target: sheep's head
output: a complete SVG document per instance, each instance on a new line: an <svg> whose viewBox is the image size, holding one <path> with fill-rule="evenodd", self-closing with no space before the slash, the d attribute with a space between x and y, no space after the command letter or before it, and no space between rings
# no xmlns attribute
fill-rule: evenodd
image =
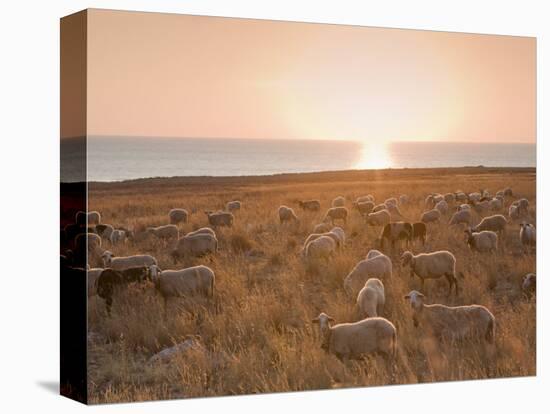
<svg viewBox="0 0 550 414"><path fill-rule="evenodd" d="M336 321L332 317L322 312L318 317L312 319L312 323L319 323L320 330L323 338L323 341L321 347L324 349L328 349L328 343L330 331L330 322Z"/></svg>
<svg viewBox="0 0 550 414"><path fill-rule="evenodd" d="M522 281L522 289L525 293L529 295L535 292L536 290L536 276L534 273L530 273L526 275L525 275Z"/></svg>
<svg viewBox="0 0 550 414"><path fill-rule="evenodd" d="M103 252L103 253L101 256L102 259L104 264L104 267L108 267L111 265L112 259L112 258L116 256L111 252L107 250Z"/></svg>
<svg viewBox="0 0 550 414"><path fill-rule="evenodd" d="M413 257L413 254L409 251L405 251L401 256L401 258L400 258L402 266L404 267L410 264Z"/></svg>
<svg viewBox="0 0 550 414"><path fill-rule="evenodd" d="M161 272L160 268L156 265L151 265L148 269L148 277L151 281L156 282Z"/></svg>
<svg viewBox="0 0 550 414"><path fill-rule="evenodd" d="M404 296L404 299L409 301L410 305L413 310L413 323L416 328L419 324L417 313L419 311L421 311L424 304L425 295L415 290L413 290L408 294Z"/></svg>

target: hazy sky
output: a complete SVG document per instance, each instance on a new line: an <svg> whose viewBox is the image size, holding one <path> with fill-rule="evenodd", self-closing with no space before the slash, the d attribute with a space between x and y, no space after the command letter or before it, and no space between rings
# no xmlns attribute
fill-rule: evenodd
<svg viewBox="0 0 550 414"><path fill-rule="evenodd" d="M536 135L536 43L534 38L461 34L436 32L159 14L90 10L88 14L88 135L120 135L370 140L412 140L534 142Z"/></svg>

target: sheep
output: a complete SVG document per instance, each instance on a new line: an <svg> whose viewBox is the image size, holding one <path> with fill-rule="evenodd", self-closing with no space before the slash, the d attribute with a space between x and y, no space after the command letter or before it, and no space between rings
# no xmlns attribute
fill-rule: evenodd
<svg viewBox="0 0 550 414"><path fill-rule="evenodd" d="M492 211L502 211L504 204L503 200L496 197L489 201L489 210Z"/></svg>
<svg viewBox="0 0 550 414"><path fill-rule="evenodd" d="M389 212L392 219L393 220L400 220L404 219L403 215L402 214L397 206L392 204L388 204L387 207L387 211Z"/></svg>
<svg viewBox="0 0 550 414"><path fill-rule="evenodd" d="M355 208L359 211L359 213L363 216L367 215L371 213L374 207L374 203L371 201L363 201L365 202L361 202L354 204Z"/></svg>
<svg viewBox="0 0 550 414"><path fill-rule="evenodd" d="M338 238L338 242L337 243L339 248L342 249L346 246L345 245L346 239L344 230L340 227L336 226L331 229L329 233L334 234Z"/></svg>
<svg viewBox="0 0 550 414"><path fill-rule="evenodd" d="M191 236L193 236L199 234L209 234L213 236L214 237L216 237L216 234L214 230L208 227L203 227L191 232L190 232L185 235L186 237Z"/></svg>
<svg viewBox="0 0 550 414"><path fill-rule="evenodd" d="M332 256L336 249L337 245L333 237L322 235L321 236L310 241L305 247L304 255L306 260L308 264L312 264L322 259L327 261Z"/></svg>
<svg viewBox="0 0 550 414"><path fill-rule="evenodd" d="M389 223L384 226L379 238L380 247L384 248L385 241L391 242L391 249L395 248L395 243L400 240L404 240L408 243L412 238L412 224L407 222L400 221L398 222L393 222Z"/></svg>
<svg viewBox="0 0 550 414"><path fill-rule="evenodd" d="M404 194L399 196L399 205L403 206L409 204L410 199L408 195L404 195Z"/></svg>
<svg viewBox="0 0 550 414"><path fill-rule="evenodd" d="M367 215L367 224L373 226L384 226L387 224L391 221L391 217L390 213L386 210L382 210L380 211L371 213Z"/></svg>
<svg viewBox="0 0 550 414"><path fill-rule="evenodd" d="M103 269L95 282L95 288L98 296L105 300L108 315L110 316L111 312L111 308L115 291L121 287L130 283L135 282L140 283L149 278L150 275L148 266L140 266L117 270L111 268Z"/></svg>
<svg viewBox="0 0 550 414"><path fill-rule="evenodd" d="M443 195L444 199L444 200L449 206L454 204L456 198L455 194L451 193L447 193Z"/></svg>
<svg viewBox="0 0 550 414"><path fill-rule="evenodd" d="M521 216L519 206L513 204L509 206L508 216L509 215L510 220L518 220Z"/></svg>
<svg viewBox="0 0 550 414"><path fill-rule="evenodd" d="M314 211L312 212L320 211L321 205L319 200L308 200L304 201L298 201L298 203L301 209L305 211Z"/></svg>
<svg viewBox="0 0 550 414"><path fill-rule="evenodd" d="M398 205L398 200L394 197L390 198L389 198L384 201L384 205L387 207L391 205L395 206L396 208Z"/></svg>
<svg viewBox="0 0 550 414"><path fill-rule="evenodd" d="M348 223L347 222L348 211L346 207L332 207L327 210L327 211L324 218L324 221L332 223L334 226L334 221L340 219L338 220L343 220L344 224Z"/></svg>
<svg viewBox="0 0 550 414"><path fill-rule="evenodd" d="M331 207L344 207L345 205L345 198L342 196L337 196L337 197L333 199L331 203Z"/></svg>
<svg viewBox="0 0 550 414"><path fill-rule="evenodd" d="M468 201L472 203L478 202L481 200L482 196L480 192L475 192L468 194Z"/></svg>
<svg viewBox="0 0 550 414"><path fill-rule="evenodd" d="M434 199L434 195L433 194L429 194L426 198L424 203L426 208L428 209L432 209L434 208L436 203Z"/></svg>
<svg viewBox="0 0 550 414"><path fill-rule="evenodd" d="M477 214L482 215L488 212L490 208L490 204L488 200L484 200L480 201L475 201L471 203L473 209Z"/></svg>
<svg viewBox="0 0 550 414"><path fill-rule="evenodd" d="M326 236L332 238L336 244L336 245L339 249L341 246L341 241L340 236L336 234L331 232L326 232L324 233L313 233L309 235L308 236L304 242L302 250L302 252L305 256L306 249L308 244L314 240L315 240L323 236Z"/></svg>
<svg viewBox="0 0 550 414"><path fill-rule="evenodd" d="M179 238L179 230L176 224L172 224L165 225L156 227L150 227L146 229L147 233L151 234L158 238L158 239L165 240L176 238L175 239Z"/></svg>
<svg viewBox="0 0 550 414"><path fill-rule="evenodd" d="M214 235L209 232L200 232L202 233L189 234L179 239L178 240L175 247L171 253L172 258L176 261L181 257L187 258L190 257L198 257L217 252L218 246L218 241L215 235Z"/></svg>
<svg viewBox="0 0 550 414"><path fill-rule="evenodd" d="M111 244L114 245L118 244L122 241L126 240L126 232L123 230L115 229L111 234L109 239Z"/></svg>
<svg viewBox="0 0 550 414"><path fill-rule="evenodd" d="M331 228L331 224L326 222L324 222L314 226L313 230L313 234L314 233L320 234L329 232Z"/></svg>
<svg viewBox="0 0 550 414"><path fill-rule="evenodd" d="M106 240L110 240L111 235L114 230L113 226L109 224L99 224L95 226L95 232L102 238Z"/></svg>
<svg viewBox="0 0 550 414"><path fill-rule="evenodd" d="M75 262L83 266L88 263L99 259L99 258L103 252L101 248L102 242L100 236L94 233L81 233L76 236L74 241L75 247L74 252L75 258Z"/></svg>
<svg viewBox="0 0 550 414"><path fill-rule="evenodd" d="M214 294L215 282L215 274L208 266L200 265L179 270L161 270L156 266L151 266L150 271L151 277L154 283L156 291L160 293L164 300L165 317L166 316L167 304L169 298L174 297L184 297L197 295L212 298Z"/></svg>
<svg viewBox="0 0 550 414"><path fill-rule="evenodd" d="M78 211L75 216L75 223L79 225L96 225L100 224L101 220L101 214L97 211L91 211L87 213L83 211Z"/></svg>
<svg viewBox="0 0 550 414"><path fill-rule="evenodd" d="M428 211L427 211L422 214L421 217L420 221L424 223L428 223L439 222L441 217L441 212L437 209L433 209Z"/></svg>
<svg viewBox="0 0 550 414"><path fill-rule="evenodd" d="M122 271L133 267L150 266L154 264L157 265L157 260L153 256L149 255L141 255L125 256L117 257L110 251L106 250L101 257L103 259L104 267L107 268L111 268L114 270Z"/></svg>
<svg viewBox="0 0 550 414"><path fill-rule="evenodd" d="M471 205L469 204L462 204L458 206L457 205L456 211L461 211L466 210L471 211Z"/></svg>
<svg viewBox="0 0 550 414"><path fill-rule="evenodd" d="M512 203L512 205L516 205L518 206L519 214L522 215L527 215L529 212L529 202L526 198L522 198L518 200L517 200Z"/></svg>
<svg viewBox="0 0 550 414"><path fill-rule="evenodd" d="M344 323L333 326L329 324L335 320L325 313L321 313L317 318L312 319L312 323L319 323L320 331L322 339L321 348L330 353L334 354L339 358L344 360L353 359L357 359L370 354L379 352L392 358L396 356L397 342L397 336L395 327L389 320L379 317L375 317L366 319L352 323Z"/></svg>
<svg viewBox="0 0 550 414"><path fill-rule="evenodd" d="M536 292L536 275L533 273L528 273L523 277L522 282L522 290L527 297L529 298L535 294Z"/></svg>
<svg viewBox="0 0 550 414"><path fill-rule="evenodd" d="M485 341L490 344L494 342L495 336L495 317L486 307L479 305L456 306L452 307L440 304L425 305L424 300L425 296L420 292L413 290L403 298L409 301L412 309L412 317L415 328L422 325L427 334L435 336L437 338L448 338L453 340L472 339L478 338Z"/></svg>
<svg viewBox="0 0 550 414"><path fill-rule="evenodd" d="M188 211L184 209L180 208L175 208L170 210L168 214L169 216L170 224L172 224L176 225L180 223L184 224L188 222Z"/></svg>
<svg viewBox="0 0 550 414"><path fill-rule="evenodd" d="M378 256L384 256L384 254L380 251L376 249L372 249L367 253L366 258L367 260Z"/></svg>
<svg viewBox="0 0 550 414"><path fill-rule="evenodd" d="M369 278L357 296L356 304L361 318L376 317L382 314L385 302L385 295L383 282L376 278Z"/></svg>
<svg viewBox="0 0 550 414"><path fill-rule="evenodd" d="M401 262L403 267L410 265L410 278L414 278L415 273L421 280L423 290L425 279L436 279L445 276L449 284L449 295L451 295L453 284L455 288L455 295L458 295L458 289L457 280L455 275L456 259L454 255L448 251L439 251L428 253L421 253L417 255L413 255L410 251L405 251L401 257Z"/></svg>
<svg viewBox="0 0 550 414"><path fill-rule="evenodd" d="M520 230L519 235L521 243L526 252L528 252L530 248L534 247L536 243L536 231L535 227L531 224L527 223L520 223Z"/></svg>
<svg viewBox="0 0 550 414"><path fill-rule="evenodd" d="M427 228L425 223L421 222L417 222L412 224L412 234L411 241L417 240L421 240L422 241L422 245L424 246L426 242L427 232Z"/></svg>
<svg viewBox="0 0 550 414"><path fill-rule="evenodd" d="M468 197L465 193L461 191L457 191L456 193L455 191L455 200L456 202L465 203L467 200L468 202Z"/></svg>
<svg viewBox="0 0 550 414"><path fill-rule="evenodd" d="M358 197L355 201L354 204L356 204L369 201L373 203L373 205L375 200L374 197L370 194L367 195Z"/></svg>
<svg viewBox="0 0 550 414"><path fill-rule="evenodd" d="M507 222L506 218L502 215L495 215L486 217L476 226L471 229L475 232L479 232L485 230L493 231L500 233L504 233L506 229Z"/></svg>
<svg viewBox="0 0 550 414"><path fill-rule="evenodd" d="M222 226L231 227L234 221L234 217L232 213L228 212L218 211L219 212L204 211L208 218L209 224L215 227L224 227Z"/></svg>
<svg viewBox="0 0 550 414"><path fill-rule="evenodd" d="M486 230L478 232L474 232L471 228L464 231L467 235L466 242L470 249L481 253L490 252L496 252L498 245L498 236L496 232Z"/></svg>
<svg viewBox="0 0 550 414"><path fill-rule="evenodd" d="M283 205L279 207L278 212L280 223L283 224L287 222L292 222L297 223L300 221L299 220L295 213L293 209L284 205Z"/></svg>
<svg viewBox="0 0 550 414"><path fill-rule="evenodd" d="M343 282L343 286L346 293L351 297L356 297L361 288L365 285L366 281L371 277L375 277L386 281L391 279L392 275L392 263L389 257L377 251L371 255L372 250L369 254L367 259L359 261L351 271L345 278Z"/></svg>
<svg viewBox="0 0 550 414"><path fill-rule="evenodd" d="M381 203L382 204L375 205L372 210L373 214L374 213L384 210L387 210L387 208L385 204Z"/></svg>
<svg viewBox="0 0 550 414"><path fill-rule="evenodd" d="M472 221L472 217L471 213L469 209L464 209L458 211L454 213L450 220L448 224L451 225L465 224L470 227Z"/></svg>
<svg viewBox="0 0 550 414"><path fill-rule="evenodd" d="M233 201L231 201L227 202L225 208L227 212L231 212L236 211L241 209L241 201L235 200Z"/></svg>
<svg viewBox="0 0 550 414"><path fill-rule="evenodd" d="M440 215L445 215L447 214L449 210L449 206L447 202L445 200L441 200L435 205L435 209L440 210L438 211L442 214Z"/></svg>

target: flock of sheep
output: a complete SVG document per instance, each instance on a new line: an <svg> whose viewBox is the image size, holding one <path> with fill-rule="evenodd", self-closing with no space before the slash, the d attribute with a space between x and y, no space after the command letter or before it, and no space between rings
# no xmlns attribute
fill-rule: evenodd
<svg viewBox="0 0 550 414"><path fill-rule="evenodd" d="M319 324L322 348L342 359L354 359L378 352L394 359L399 338L394 324L383 316L386 297L384 282L392 280L393 262L388 253L405 244L410 250L418 243L425 245L432 224L446 220L449 226L464 226L465 242L473 252L498 256L504 247L503 237L514 222L519 223L519 237L525 254L530 254L536 243L536 228L528 222L530 205L526 198L515 199L512 190L507 188L492 195L486 190L467 194L461 191L443 194L429 194L424 201L425 210L417 222L408 222L401 211L411 200L406 194L377 204L372 194L357 198L349 210L343 196L335 197L320 223L312 229L301 249L304 266L312 268L328 263L347 246L345 230L337 224L345 225L350 214L361 214L366 225L380 227L380 235L374 248L343 278L343 289L356 305L360 320L332 325L334 318L322 312L312 321ZM173 209L167 213L168 224L149 228L138 234L129 229L101 223L100 212L78 212L73 223L62 229L62 239L67 247L62 256L62 265L86 268L88 280L88 296L97 295L105 301L108 316L117 292L132 283L152 282L166 303L169 298L197 296L211 298L214 294L216 278L213 270L204 264L175 270L161 269L156 258L149 254L140 254L118 257L101 246L129 243L141 237L153 237L170 243L170 255L176 264L181 259L217 254L218 250L217 230L221 227L232 227L242 206L241 201L229 201L223 211L206 211L209 226L182 235L178 226L188 222L190 214L184 209ZM410 305L414 326L422 326L424 334L461 340L467 338L493 344L495 337L495 318L489 309L479 304L464 306L448 306L444 304L426 304L425 280L445 278L448 283L448 294L460 295L455 254L446 250L415 254L407 249L400 256L400 265L410 268L410 276L420 278L422 292L413 290L403 297ZM295 226L301 221L293 207L282 206L277 209L280 226ZM536 288L536 275L530 272L523 279L522 288L526 295L533 295ZM321 211L321 201L305 200L298 203L304 214ZM103 267L89 267L102 261ZM503 213L507 207L507 218Z"/></svg>

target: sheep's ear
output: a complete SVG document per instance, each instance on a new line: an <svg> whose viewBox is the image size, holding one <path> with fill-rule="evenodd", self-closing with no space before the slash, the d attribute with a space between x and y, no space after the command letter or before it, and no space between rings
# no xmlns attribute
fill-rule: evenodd
<svg viewBox="0 0 550 414"><path fill-rule="evenodd" d="M423 298L425 297L425 295L419 292L418 292L417 296Z"/></svg>
<svg viewBox="0 0 550 414"><path fill-rule="evenodd" d="M319 322L319 318L317 317L311 320L312 323L316 323Z"/></svg>
<svg viewBox="0 0 550 414"><path fill-rule="evenodd" d="M334 318L329 316L328 319L328 321L333 322L335 322L335 319Z"/></svg>
<svg viewBox="0 0 550 414"><path fill-rule="evenodd" d="M406 295L405 294L404 299L408 299L406 300L410 299L410 295Z"/></svg>

